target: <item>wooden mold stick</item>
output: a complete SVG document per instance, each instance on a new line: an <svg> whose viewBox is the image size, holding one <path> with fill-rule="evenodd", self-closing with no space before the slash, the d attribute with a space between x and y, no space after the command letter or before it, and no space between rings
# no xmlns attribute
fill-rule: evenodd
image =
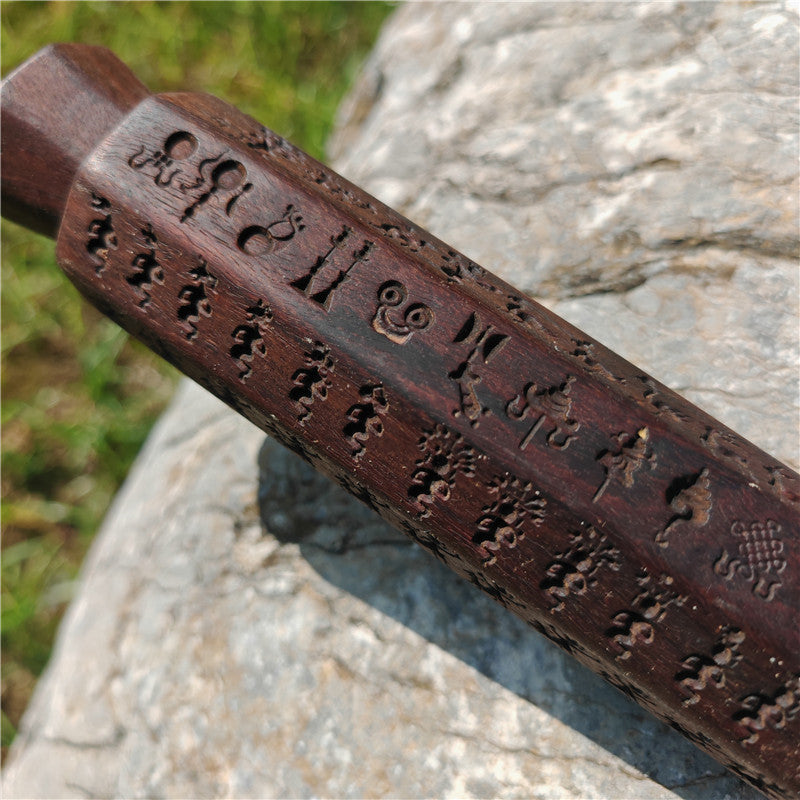
<svg viewBox="0 0 800 800"><path fill-rule="evenodd" d="M221 100L203 94L152 94L107 50L80 45L47 47L6 79L2 88L2 213L56 238L58 262L89 300L150 347L361 499L455 570L767 795L780 798L800 794L800 537L798 533L799 476L624 360Z"/></svg>

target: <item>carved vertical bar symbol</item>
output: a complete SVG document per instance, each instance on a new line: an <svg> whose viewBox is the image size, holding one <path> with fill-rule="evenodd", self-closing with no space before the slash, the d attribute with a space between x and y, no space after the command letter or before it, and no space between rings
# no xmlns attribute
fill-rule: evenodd
<svg viewBox="0 0 800 800"><path fill-rule="evenodd" d="M339 234L331 237L331 247L322 255L318 257L308 272L291 283L293 287L328 311L335 292L341 285L356 266L367 261L374 246L372 242L364 240L358 249L348 252L346 245L352 232L350 227L344 226Z"/></svg>

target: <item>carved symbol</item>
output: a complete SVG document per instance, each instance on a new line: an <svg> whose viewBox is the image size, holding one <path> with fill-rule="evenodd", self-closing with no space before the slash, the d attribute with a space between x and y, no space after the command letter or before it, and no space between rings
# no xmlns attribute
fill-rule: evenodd
<svg viewBox="0 0 800 800"><path fill-rule="evenodd" d="M790 502L794 504L800 503L800 482L797 475L787 470L782 465L764 465L763 467L769 476L768 484L775 487L780 493L784 497Z"/></svg>
<svg viewBox="0 0 800 800"><path fill-rule="evenodd" d="M212 313L211 303L206 290L213 290L217 283L217 278L207 271L207 263L202 257L198 257L198 265L189 272L192 280L189 284L184 286L179 293L180 305L178 309L178 317L184 324L187 340L196 338L198 331L197 324L202 316L210 317Z"/></svg>
<svg viewBox="0 0 800 800"><path fill-rule="evenodd" d="M164 273L161 265L156 258L157 237L149 223L141 231L148 248L145 252L139 253L133 257L132 265L134 272L126 278L126 282L132 286L141 299L138 305L143 308L149 304L151 299L150 291L154 284L164 284Z"/></svg>
<svg viewBox="0 0 800 800"><path fill-rule="evenodd" d="M785 727L787 723L797 718L800 713L800 673L789 678L774 695L755 694L747 696L740 701L742 709L734 715L734 719L744 728L749 735L742 739L743 744L753 744L758 741L760 733L768 727L774 730L779 730Z"/></svg>
<svg viewBox="0 0 800 800"><path fill-rule="evenodd" d="M427 242L418 236L417 232L409 228L399 226L395 224L387 223L383 223L378 227L384 234L412 252L418 252L427 246Z"/></svg>
<svg viewBox="0 0 800 800"><path fill-rule="evenodd" d="M556 554L555 560L548 565L545 578L539 587L547 593L552 603L551 612L558 612L564 609L564 599L572 595L584 596L597 582L596 574L603 566L617 572L620 562L620 551L610 544L605 534L600 534L594 527L591 526L571 535L569 549Z"/></svg>
<svg viewBox="0 0 800 800"><path fill-rule="evenodd" d="M597 502L604 493L609 485L613 481L619 482L624 488L628 489L632 487L634 482L634 474L646 463L652 468L655 462L654 454L647 447L649 432L646 427L639 430L636 435L631 436L623 432L613 437L619 447L615 449L605 449L598 454L597 459L605 469L606 475L605 479L596 492L593 498L593 502Z"/></svg>
<svg viewBox="0 0 800 800"><path fill-rule="evenodd" d="M237 245L241 251L254 256L268 255L278 250L291 240L298 232L304 229L303 219L294 206L289 204L281 217L265 227L260 225L253 225L243 229L237 238Z"/></svg>
<svg viewBox="0 0 800 800"><path fill-rule="evenodd" d="M272 322L273 316L271 309L260 298L255 306L248 307L245 314L249 324L237 326L231 334L235 343L230 349L230 356L236 360L240 368L239 379L243 382L249 377L252 371L252 361L256 353L262 357L266 355L265 337L267 326Z"/></svg>
<svg viewBox="0 0 800 800"><path fill-rule="evenodd" d="M472 427L477 427L481 417L491 413L490 409L483 405L477 395L476 386L483 380L476 367L481 363L486 364L503 349L509 340L509 336L497 333L491 324L484 327L479 315L474 311L453 339L456 344L464 343L472 346L467 358L447 376L458 385L460 408L453 411L454 417L465 416Z"/></svg>
<svg viewBox="0 0 800 800"><path fill-rule="evenodd" d="M673 481L666 494L666 499L675 514L663 529L656 534L655 541L662 547L668 547L668 539L670 534L676 526L687 523L700 527L705 526L709 521L712 508L712 498L708 476L708 471L705 467L699 474L687 475Z"/></svg>
<svg viewBox="0 0 800 800"><path fill-rule="evenodd" d="M408 490L408 496L423 519L430 515L430 506L437 500L448 501L458 473L472 478L475 471L475 455L473 449L467 445L460 434L455 434L439 423L433 430L425 432L417 445L423 455L415 463L416 468L412 474L411 485Z"/></svg>
<svg viewBox="0 0 800 800"><path fill-rule="evenodd" d="M714 564L714 572L729 581L738 576L750 584L753 595L768 602L773 600L782 582L776 577L786 569L787 563L783 555L784 545L779 536L782 527L773 520L767 520L766 524L756 521L747 525L740 521L734 521L730 532L741 541L738 547L738 557L732 558L725 549Z"/></svg>
<svg viewBox="0 0 800 800"><path fill-rule="evenodd" d="M107 265L109 250L116 250L118 245L116 234L112 224L112 216L108 213L91 221L87 230L90 235L86 247L95 265L95 272L99 275ZM91 203L92 207L102 213L110 210L110 201L93 193Z"/></svg>
<svg viewBox="0 0 800 800"><path fill-rule="evenodd" d="M603 375L609 379L623 384L625 380L611 372L597 357L595 353L596 344L590 341L574 338L571 340L575 347L571 354L583 363L589 371Z"/></svg>
<svg viewBox="0 0 800 800"><path fill-rule="evenodd" d="M676 410L669 405L653 379L646 375L638 375L637 378L645 387L642 396L643 400L655 411L658 418L666 418L674 422L681 421L686 421L689 419L685 413Z"/></svg>
<svg viewBox="0 0 800 800"><path fill-rule="evenodd" d="M483 277L486 273L484 269L474 262L453 250L449 249L446 253L440 256L442 262L440 267L441 271L446 275L451 282L459 283L466 280L474 280Z"/></svg>
<svg viewBox="0 0 800 800"><path fill-rule="evenodd" d="M197 138L187 131L178 131L169 135L165 140L162 148L157 148L147 155L144 145L128 159L128 165L134 169L141 170L152 177L156 185L163 187L169 186L176 177L182 174L182 168L175 164L189 158L196 152L198 145Z"/></svg>
<svg viewBox="0 0 800 800"><path fill-rule="evenodd" d="M574 376L567 375L566 380L559 385L541 389L534 383L529 383L521 394L516 395L506 406L506 415L513 420L522 420L529 416L535 420L532 426L520 442L519 449L524 450L542 426L547 423L546 445L560 450L567 448L580 428L580 423L570 417L572 400L569 395L572 384L576 380Z"/></svg>
<svg viewBox="0 0 800 800"><path fill-rule="evenodd" d="M477 530L472 539L473 543L481 547L484 566L492 565L497 561L497 552L503 548L513 549L523 540L528 528L542 524L545 514L546 500L533 488L531 483L524 483L515 477L498 477L493 478L487 486L489 494L495 496L494 501L483 508L482 515L477 522Z"/></svg>
<svg viewBox="0 0 800 800"><path fill-rule="evenodd" d="M358 208L369 211L373 215L378 213L377 210L356 187L346 186L335 176L323 169L310 167L309 174L317 185L323 188L330 194L335 197L341 198L349 204Z"/></svg>
<svg viewBox="0 0 800 800"><path fill-rule="evenodd" d="M726 670L733 668L743 659L738 647L745 641L745 634L738 628L725 627L716 641L710 656L702 654L692 654L684 658L681 665L683 670L676 674L675 678L689 695L683 702L686 705L693 705L699 701L701 691L710 686L721 688L725 686L726 678Z"/></svg>
<svg viewBox="0 0 800 800"><path fill-rule="evenodd" d="M304 354L306 366L296 371L292 377L294 385L288 394L298 410L298 422L303 426L312 414L312 406L316 400L323 402L328 398L328 390L332 383L330 376L334 369L334 361L330 353L330 348L320 342L315 342L312 350Z"/></svg>
<svg viewBox="0 0 800 800"><path fill-rule="evenodd" d="M353 448L351 455L357 461L362 458L366 449L365 443L371 434L379 437L383 435L384 428L381 417L387 413L389 407L382 385L367 385L361 388L360 393L361 402L354 405L347 412L347 423L342 431Z"/></svg>
<svg viewBox="0 0 800 800"><path fill-rule="evenodd" d="M638 644L649 644L654 641L656 629L654 625L664 619L669 606L674 605L681 606L688 600L687 596L679 595L671 588L674 579L662 574L657 582L643 569L637 578L641 591L633 600L632 609L619 612L612 618L613 625L606 633L622 651L615 657L619 660L626 660L630 657L632 649Z"/></svg>
<svg viewBox="0 0 800 800"><path fill-rule="evenodd" d="M250 134L246 139L247 146L255 150L260 150L271 156L277 155L286 160L292 162L300 162L304 160L304 154L296 147L282 137L267 128L262 126L259 130Z"/></svg>
<svg viewBox="0 0 800 800"><path fill-rule="evenodd" d="M237 200L254 187L247 179L247 170L241 162L230 159L222 160L222 155L203 160L198 167L198 178L191 184L180 183L180 190L184 193L189 193L197 189L201 190L194 202L185 209L180 220L182 224L195 215L199 208L212 200L223 204L227 215L230 216Z"/></svg>
<svg viewBox="0 0 800 800"><path fill-rule="evenodd" d="M411 338L415 332L421 332L430 326L434 318L433 313L429 307L422 303L413 303L406 306L403 316L393 314L393 309L399 309L406 302L408 294L406 287L400 281L386 281L378 290L378 306L372 321L372 328L397 344L403 344Z"/></svg>
<svg viewBox="0 0 800 800"><path fill-rule="evenodd" d="M338 235L331 237L331 246L323 255L318 257L308 273L292 282L292 286L328 311L334 293L346 279L351 270L358 265L367 261L374 246L372 242L364 240L360 248L351 252L342 262L341 256L352 230L346 225Z"/></svg>

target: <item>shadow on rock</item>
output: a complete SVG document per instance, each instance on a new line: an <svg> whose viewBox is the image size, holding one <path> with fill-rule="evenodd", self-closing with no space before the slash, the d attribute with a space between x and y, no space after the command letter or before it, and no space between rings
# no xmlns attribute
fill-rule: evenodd
<svg viewBox="0 0 800 800"><path fill-rule="evenodd" d="M305 559L323 579L372 606L520 697L543 710L686 800L698 800L745 787L721 766L548 641L522 621L455 574L428 553L291 452L267 439L259 454L259 497L261 517L264 527L282 543L296 543Z"/></svg>

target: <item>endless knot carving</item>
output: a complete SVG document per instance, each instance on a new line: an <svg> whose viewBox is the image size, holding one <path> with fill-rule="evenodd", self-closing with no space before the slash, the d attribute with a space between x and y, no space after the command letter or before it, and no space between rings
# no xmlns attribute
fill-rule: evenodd
<svg viewBox="0 0 800 800"><path fill-rule="evenodd" d="M781 526L773 520L768 520L764 523L757 521L747 524L737 520L731 526L731 534L740 540L736 556L732 557L725 548L713 566L714 572L728 581L738 577L750 584L753 595L768 602L773 600L782 583L778 576L786 569L787 563L784 557L784 544L780 538Z"/></svg>

